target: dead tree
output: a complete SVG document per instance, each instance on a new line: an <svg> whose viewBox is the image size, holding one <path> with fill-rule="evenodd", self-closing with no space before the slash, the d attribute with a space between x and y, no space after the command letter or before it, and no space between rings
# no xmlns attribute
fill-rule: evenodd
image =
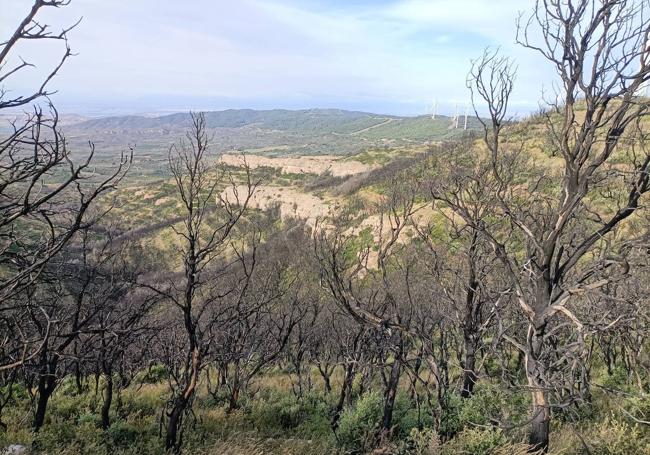
<svg viewBox="0 0 650 455"><path fill-rule="evenodd" d="M63 0L36 0L29 11L10 36L0 44L0 112L13 108L29 109L24 115L19 115L11 124L10 132L0 139L0 267L3 271L0 281L0 307L3 338L15 341L3 348L0 370L16 368L37 357L46 341L48 331L28 333L20 329L20 320L28 316L27 312L14 297L24 289L34 285L43 269L71 240L75 233L98 220L90 215L90 209L101 196L114 188L124 175L130 162L130 154L123 154L114 172L108 177L98 178L92 171L91 163L94 153L94 145L90 143L90 152L83 158L74 157L59 127L58 113L48 98L50 82L72 54L67 41L67 34L77 24L53 34L47 24L40 23L37 16L42 9L64 7L70 2ZM16 57L17 49L26 41L55 41L63 44L62 56L54 67L46 70L39 85L29 93L16 94L5 86L35 65ZM51 323L43 321L46 328Z"/></svg>
<svg viewBox="0 0 650 455"><path fill-rule="evenodd" d="M499 264L492 254L489 243L483 234L473 226L487 216L491 208L491 201L482 197L486 194L482 175L490 170L485 168L470 178L461 167L457 167L447 159L447 155L462 156L470 143L463 142L454 145L450 144L431 150L427 167L435 175L429 185L429 192L433 197L436 222L424 224L413 222L423 247L419 254L423 259L423 266L429 276L432 288L438 289L451 311L446 312L450 327L461 329L462 345L457 349L463 374L460 395L465 398L471 396L478 377L477 363L482 347L482 341L493 320L499 305L503 304L508 290L507 284L500 282ZM435 204L436 194L441 191L451 191L465 196L456 201L473 223L469 223Z"/></svg>
<svg viewBox="0 0 650 455"><path fill-rule="evenodd" d="M331 424L333 431L337 431L340 418L346 405L351 405L353 397L353 384L356 376L360 369L360 364L364 359L367 337L368 328L364 325L360 325L339 314L337 319L331 319L331 324L328 328L333 333L333 340L336 344L341 366L343 369L343 378L337 401L332 415Z"/></svg>
<svg viewBox="0 0 650 455"><path fill-rule="evenodd" d="M231 298L225 298L219 310L219 318L228 322L215 324L215 331L212 343L215 347L212 355L218 365L222 365L225 387L228 391L228 410L239 408L241 395L249 390L249 384L286 351L299 326L310 310L308 303L309 287L308 282L310 270L304 263L305 250L297 246L308 244L309 238L302 223L290 223L280 228L274 227L274 213L262 213L256 227L246 224L241 226L241 230L255 235L238 249L236 255L242 268L246 265L250 279L244 280L238 279L241 284L232 287L238 291L231 293ZM265 232L266 242L260 244L261 232Z"/></svg>
<svg viewBox="0 0 650 455"><path fill-rule="evenodd" d="M135 286L141 270L133 264L138 261L132 255L118 255L115 262L119 269L113 269L115 288L124 287L125 292L118 298L108 300L102 305L89 328L85 331L82 341L85 346L91 348L95 358L83 359L85 363L94 363L104 380L103 402L100 413L102 429L106 430L111 426L110 413L116 389L119 403L120 391L125 387L124 374L119 374L119 379L115 385L115 376L122 372L129 351L145 351L144 347L157 329L149 317L153 309L159 302L158 296ZM122 252L127 245L120 245ZM129 244L129 249L138 250ZM136 360L132 356L131 361Z"/></svg>
<svg viewBox="0 0 650 455"><path fill-rule="evenodd" d="M36 332L44 341L38 356L25 364L27 371L33 372L36 382L36 402L32 427L37 431L44 425L48 403L70 361L85 361L77 357L82 353L73 351L74 342L89 346L97 333L96 324L98 315L105 311L126 294L130 284L127 276L129 269L121 260L119 251L112 250L108 241L93 245L88 230L83 230L78 242L69 243L65 250L51 260L41 273L38 284L18 295L25 298L28 318L22 320L22 330Z"/></svg>
<svg viewBox="0 0 650 455"><path fill-rule="evenodd" d="M625 257L607 253L600 256L604 243L639 209L642 196L650 189L649 178L650 155L645 151L641 119L647 114L647 102L638 95L650 76L647 46L649 25L647 1L591 0L569 1L538 1L530 19L519 21L518 40L522 45L539 53L556 71L560 81L556 99L551 100L545 116L548 138L546 146L549 159L560 158L561 172L535 170L533 161L525 158L525 144L516 148L504 140L508 103L514 81L514 69L509 61L489 52L475 62L468 81L474 95L487 104L489 119L482 120L489 161L492 167L489 188L493 189L495 217L502 217L503 223L483 221L473 226L488 237L497 256L509 274L519 307L528 320L527 333L518 340L510 339L525 355L525 369L532 400L530 443L535 449L548 449L552 407L562 404L550 402L557 345L550 349L550 342L562 320L573 326L576 342L560 361L580 355L576 350L584 349L584 325L570 308L577 295L599 289L628 272ZM591 203L596 195L606 195L611 212ZM465 216L454 197L446 198L461 216ZM617 167L611 162L614 156L624 157L625 165ZM541 32L541 43L535 41L533 30ZM526 175L528 180L523 186L517 178Z"/></svg>
<svg viewBox="0 0 650 455"><path fill-rule="evenodd" d="M305 304L305 313L296 326L290 339L286 352L286 357L296 377L295 382L292 377L292 391L297 398L302 398L305 392L310 392L313 387L311 372L311 366L317 357L317 354L313 350L318 343L315 330L317 326L321 310L321 302L309 299ZM325 382L325 386L327 393L331 392L331 385L329 381L331 374L327 364L317 363L317 365Z"/></svg>
<svg viewBox="0 0 650 455"><path fill-rule="evenodd" d="M392 428L392 417L398 385L404 371L404 359L412 344L413 338L419 336L413 329L413 302L409 297L408 288L410 284L404 275L392 273L405 243L405 233L413 215L418 209L416 202L419 191L416 179L408 183L404 175L400 175L391 180L391 190L378 205L379 224L375 230L357 232L347 224L345 219L338 220L339 226L333 228L323 227L317 231L314 243L316 256L319 262L322 283L336 304L360 324L367 326L375 336L376 359L381 371L386 370L384 406L382 421L377 438L378 442L389 436ZM396 286L397 280L407 285Z"/></svg>
<svg viewBox="0 0 650 455"><path fill-rule="evenodd" d="M209 140L204 114L191 114L191 126L185 139L170 148L169 165L184 212L181 228L172 228L182 244L181 253L183 274L182 279L169 282L166 288L146 285L167 299L176 308L184 331L183 359L182 370L177 378L168 414L165 442L166 450L180 451L182 443L182 425L184 416L190 411L204 365L204 356L209 347L204 337L206 328L203 324L207 310L222 297L223 289L219 289L213 278L223 275L227 270L206 272L217 259L231 253L231 237L234 228L245 213L256 186L251 180L247 166L245 170L246 180L243 185L238 186L233 176L211 165L209 154ZM228 269L229 263L225 262L224 268Z"/></svg>

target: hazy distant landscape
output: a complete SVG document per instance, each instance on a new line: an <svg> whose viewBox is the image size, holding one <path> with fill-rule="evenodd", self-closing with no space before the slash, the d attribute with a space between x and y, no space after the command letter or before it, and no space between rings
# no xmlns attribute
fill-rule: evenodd
<svg viewBox="0 0 650 455"><path fill-rule="evenodd" d="M212 147L216 153L241 153L271 156L304 155L350 155L376 147L393 149L408 148L421 148L429 144L459 137L468 132L477 129L478 123L475 118L469 118L467 132L463 127L453 128L451 118L443 116L433 119L429 116L411 117L384 116L375 114L326 109L296 111L276 110L267 111L235 110L206 113L207 127L213 138ZM134 174L148 176L163 176L167 169L167 154L169 145L184 136L189 120L189 113L180 113L156 117L124 116L65 122L64 127L70 145L82 151L90 140L98 147L98 166L111 159L128 145L134 146Z"/></svg>

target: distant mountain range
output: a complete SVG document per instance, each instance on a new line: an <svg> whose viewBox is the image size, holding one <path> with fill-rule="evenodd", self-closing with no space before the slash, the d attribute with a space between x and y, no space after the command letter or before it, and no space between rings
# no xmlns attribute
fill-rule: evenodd
<svg viewBox="0 0 650 455"><path fill-rule="evenodd" d="M452 119L442 115L433 120L430 116L405 117L332 109L285 110L258 110L243 109L209 112L205 114L208 128L214 132L214 145L222 151L232 150L278 152L289 154L318 154L325 153L348 154L368 146L387 145L401 146L411 143L420 143L444 140L464 134L462 117L458 129L452 128ZM148 147L161 142L168 144L171 136L180 137L189 124L189 113L178 113L154 117L130 115L92 119L68 125L66 129L70 137L113 145L139 143ZM479 125L476 119L470 118L468 122L468 130L476 129Z"/></svg>
<svg viewBox="0 0 650 455"><path fill-rule="evenodd" d="M231 109L205 113L208 128L212 138L211 150L217 154L232 151L270 156L289 155L319 155L326 154L347 155L374 148L421 148L427 144L456 138L475 130L480 126L476 118L469 118L467 131L463 129L464 118L459 119L459 128L454 128L452 118L438 115L434 120L429 116L405 117L335 109L273 110ZM166 158L170 145L182 138L190 123L189 113L177 113L161 116L133 115L105 117L89 119L69 114L62 117L61 125L71 148L82 154L88 150L88 141L96 145L96 162L101 169L105 163L109 169L119 152L135 147L135 172L144 175L163 175L167 165ZM0 129L5 130L8 126L9 117L0 117Z"/></svg>
<svg viewBox="0 0 650 455"><path fill-rule="evenodd" d="M226 128L230 129L251 128L263 130L280 131L310 135L358 135L369 138L426 140L462 134L463 117L459 129L451 129L451 118L443 116L432 119L428 116L404 117L334 109L285 110L281 109L268 110L230 109L231 110L205 112L208 127L212 129ZM189 123L189 113L176 113L157 117L132 115L98 118L84 121L74 124L72 130L76 132L104 130L138 131L149 130L165 130L169 132L186 128ZM474 118L468 120L470 130L478 126Z"/></svg>
<svg viewBox="0 0 650 455"><path fill-rule="evenodd" d="M254 125L260 128L285 131L332 132L347 133L380 123L388 118L399 119L394 116L384 116L362 112L349 111L333 109L287 110L277 109L271 110L232 109L228 110L208 112L204 113L209 128L239 128ZM171 129L185 126L189 120L189 113L177 113L157 117L137 116L133 115L101 118L90 120L77 125L81 128L156 129L160 128Z"/></svg>

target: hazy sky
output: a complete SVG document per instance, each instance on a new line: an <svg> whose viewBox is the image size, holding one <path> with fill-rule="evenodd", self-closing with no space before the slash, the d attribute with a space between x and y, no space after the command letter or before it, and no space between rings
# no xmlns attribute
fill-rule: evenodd
<svg viewBox="0 0 650 455"><path fill-rule="evenodd" d="M443 111L453 111L455 103L465 104L469 97L464 83L471 59L477 57L485 46L499 46L520 65L513 109L524 112L535 108L544 84L549 85L550 73L534 54L514 44L517 12L531 9L532 0L269 0L73 0L70 6L42 14L42 19L58 28L83 16L81 24L70 33L70 44L79 55L70 60L51 86L59 90L57 102L67 110L92 112L113 108L113 112L135 112L184 109L340 107L386 113L421 114L437 97ZM0 31L6 36L32 2L28 0L0 0ZM56 55L57 43L22 46L20 55L46 69ZM18 88L33 81L28 77L15 78L10 88Z"/></svg>

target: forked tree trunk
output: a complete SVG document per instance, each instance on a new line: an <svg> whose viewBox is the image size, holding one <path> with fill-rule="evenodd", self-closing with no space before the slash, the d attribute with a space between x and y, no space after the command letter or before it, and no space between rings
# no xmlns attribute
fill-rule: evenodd
<svg viewBox="0 0 650 455"><path fill-rule="evenodd" d="M37 406L34 414L33 427L34 431L38 431L43 426L45 419L48 402L56 387L56 371L58 364L58 356L55 355L50 361L44 360L44 364L42 365L37 388L38 394ZM46 351L44 351L43 358L47 357Z"/></svg>
<svg viewBox="0 0 650 455"><path fill-rule="evenodd" d="M200 372L201 360L198 347L192 347L192 357L190 367L190 372L187 383L182 392L175 400L171 411L169 417L165 441L165 449L169 452L180 453L180 448L182 443L182 439L179 434L182 423L183 417L196 390L198 382L198 377Z"/></svg>
<svg viewBox="0 0 650 455"><path fill-rule="evenodd" d="M319 363L318 362L317 367L322 378L324 383L325 392L329 395L332 391L331 380L331 376L333 372L333 369L330 369L327 364L323 367L324 366Z"/></svg>
<svg viewBox="0 0 650 455"><path fill-rule="evenodd" d="M354 380L355 372L354 366L354 362L348 362L346 366L345 371L344 378L339 397L332 419L331 425L334 432L338 427L339 420L343 410L346 401L351 394L352 390L352 385Z"/></svg>

